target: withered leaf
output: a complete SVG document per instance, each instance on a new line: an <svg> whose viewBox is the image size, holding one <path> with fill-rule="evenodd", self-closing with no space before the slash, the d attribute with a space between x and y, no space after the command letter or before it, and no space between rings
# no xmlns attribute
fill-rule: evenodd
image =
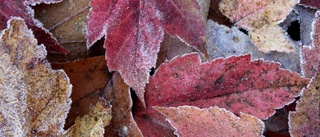
<svg viewBox="0 0 320 137"><path fill-rule="evenodd" d="M62 135L63 131L64 122L70 107L71 101L70 96L72 87L67 76L63 70L52 70L49 63L45 60L46 52L44 45L37 45L37 41L34 37L32 31L28 29L25 22L20 18L14 18L8 21L8 28L3 31L0 42L0 103L0 123L2 123L0 129L0 136L55 136Z"/></svg>
<svg viewBox="0 0 320 137"><path fill-rule="evenodd" d="M103 99L99 99L95 106L85 115L80 118L75 119L75 125L69 128L69 129L65 134L64 136L71 137L100 137L104 136L105 131L104 128L105 126L109 125L110 122L112 117L111 114L111 105L110 105Z"/></svg>

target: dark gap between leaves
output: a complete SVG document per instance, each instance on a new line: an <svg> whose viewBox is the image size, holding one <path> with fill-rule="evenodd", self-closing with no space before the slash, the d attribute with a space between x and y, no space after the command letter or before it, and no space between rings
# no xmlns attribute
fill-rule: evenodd
<svg viewBox="0 0 320 137"><path fill-rule="evenodd" d="M288 35L295 41L299 41L300 39L300 24L298 20L292 22L291 23L287 30Z"/></svg>
<svg viewBox="0 0 320 137"><path fill-rule="evenodd" d="M239 28L240 31L247 35L249 35L248 31L242 28Z"/></svg>

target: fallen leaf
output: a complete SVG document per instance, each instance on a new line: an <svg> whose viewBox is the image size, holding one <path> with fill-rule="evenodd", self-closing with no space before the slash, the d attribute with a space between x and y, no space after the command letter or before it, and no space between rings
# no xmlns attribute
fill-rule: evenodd
<svg viewBox="0 0 320 137"><path fill-rule="evenodd" d="M296 137L300 137L304 136L309 137L315 137L319 135L320 135L320 112L319 108L320 104L320 92L319 88L320 84L320 71L318 71L317 75L311 80L310 84L307 89L302 92L302 95L296 106L296 111L293 111L289 113L289 131L291 136Z"/></svg>
<svg viewBox="0 0 320 137"><path fill-rule="evenodd" d="M0 10L2 14L0 16L0 29L4 29L6 26L6 22L11 18L14 16L20 17L24 19L25 20L28 27L28 28L32 29L35 36L40 44L44 44L49 52L59 53L66 54L69 52L61 46L59 44L56 39L52 36L53 35L47 31L38 20L34 19L34 13L33 9L26 4L29 2L24 3L24 0L0 0L1 10Z"/></svg>
<svg viewBox="0 0 320 137"><path fill-rule="evenodd" d="M302 74L306 77L310 78L314 76L318 70L318 66L320 65L320 55L319 57L320 49L320 11L317 11L313 23L313 29L311 34L312 36L312 43L311 47L302 47L301 51L303 52L301 53L302 59L302 64L301 62L302 70Z"/></svg>
<svg viewBox="0 0 320 137"><path fill-rule="evenodd" d="M33 7L35 13L34 14L35 18L44 24L43 26L50 31L55 38L59 41L60 45L70 51L70 53L66 55L56 54L48 54L47 59L51 62L65 62L77 60L87 58L94 56L101 56L104 52L102 46L103 43L97 43L94 45L101 45L101 50L102 54L92 54L92 51L96 51L95 48L87 49L86 44L85 34L86 28L86 17L89 11L89 4L90 0L65 0L59 3L49 4L40 4Z"/></svg>
<svg viewBox="0 0 320 137"><path fill-rule="evenodd" d="M300 0L300 4L310 7L315 9L319 9L320 7L320 0Z"/></svg>
<svg viewBox="0 0 320 137"><path fill-rule="evenodd" d="M249 36L240 31L237 27L234 26L230 28L212 21L213 20L207 20L207 41L206 48L208 53L211 60L221 57L228 57L236 55L251 54L252 59L263 59L267 61L272 61L281 63L281 67L286 69L290 69L291 71L300 73L300 59L298 54L293 52L287 53L273 51L269 53L265 53L258 50L258 49L250 40Z"/></svg>
<svg viewBox="0 0 320 137"><path fill-rule="evenodd" d="M204 109L199 108L190 106L182 106L178 107L155 107L155 109L161 113L167 118L169 122L175 129L175 133L177 136L192 137L213 137L217 136L221 137L240 136L261 137L264 129L264 125L262 121L255 117L247 114L241 113L240 118L236 116L231 112L230 112L225 109L216 107L212 107Z"/></svg>
<svg viewBox="0 0 320 137"><path fill-rule="evenodd" d="M99 99L95 106L85 115L80 118L75 119L75 125L70 128L69 129L64 135L64 136L71 137L81 137L79 136L88 137L100 137L104 136L105 132L104 127L108 125L109 125L110 122L112 117L111 114L111 105L110 105L103 99Z"/></svg>
<svg viewBox="0 0 320 137"><path fill-rule="evenodd" d="M207 108L215 105L228 110L238 115L242 112L255 116L261 119L266 119L275 113L275 109L278 109L294 101L296 97L300 95L301 91L307 84L309 80L301 77L296 73L280 69L278 63L266 62L259 60L251 61L250 55L241 56L237 57L233 56L226 59L219 58L210 62L201 64L198 54L189 54L176 58L169 62L163 63L156 71L154 75L150 79L150 83L147 85L145 97L147 109L145 109L139 105L134 111L135 118L142 132L145 136L149 136L149 131L145 130L146 123L154 123L147 126L154 130L160 127L164 128L163 132L170 130L165 123L164 119L156 112L151 108L154 106L167 106L174 107L184 105L194 106L202 108Z"/></svg>
<svg viewBox="0 0 320 137"><path fill-rule="evenodd" d="M286 52L290 52L294 51L290 42L286 37L286 35L277 24L283 21L286 17L291 11L292 9L298 2L297 0L265 0L263 1L259 0L251 1L229 0L222 0L219 5L219 8L221 12L239 27L244 28L250 31L250 37L252 41L258 48L264 52L275 51Z"/></svg>
<svg viewBox="0 0 320 137"><path fill-rule="evenodd" d="M211 106L215 104L237 114L241 112L253 115L264 120L275 113L274 108L280 108L284 105L294 101L294 97L299 96L302 88L308 83L308 79L303 78L296 73L293 73L287 70L281 70L278 63L264 62L261 60L257 60L251 61L250 55L241 56L237 57L233 56L226 59L219 58L211 62L201 64L198 54L187 54L187 55L180 57L174 59L161 65L156 72L154 76L150 78L150 82L147 86L146 91L146 102L147 106L163 106L168 105L172 106L176 104L182 105L194 105L202 108Z"/></svg>
<svg viewBox="0 0 320 137"><path fill-rule="evenodd" d="M146 0L126 0L110 1L94 0L90 2L91 9L88 16L87 27L87 46L89 47L95 42L107 34L104 46L106 49L106 57L108 66L110 70L118 70L127 84L135 90L140 100L144 103L144 89L149 77L149 69L156 66L157 53L159 52L160 44L163 38L164 31L172 36L176 36L195 48L204 53L205 37L205 22L199 11L199 6L196 0L187 1L187 0L180 1L176 0L172 1Z"/></svg>
<svg viewBox="0 0 320 137"><path fill-rule="evenodd" d="M97 56L99 57L94 57L75 61L63 63L52 63L51 65L53 69L63 69L66 73L70 79L71 84L73 85L71 97L73 101L72 105L67 117L66 121L65 128L68 128L73 125L75 120L77 117L85 115L88 111L90 105L96 103L101 96L108 80L110 80L111 76L113 76L109 72L105 63L104 56Z"/></svg>
<svg viewBox="0 0 320 137"><path fill-rule="evenodd" d="M130 89L129 88L126 84L121 77L119 73L114 73L111 80L110 79L105 89L104 94L105 98L112 103L112 113L113 117L110 124L105 128L106 134L109 137L116 137L121 136L126 137L124 136L131 137L141 137L143 136L141 132L133 118L132 112L131 111L133 103L131 97Z"/></svg>
<svg viewBox="0 0 320 137"><path fill-rule="evenodd" d="M196 52L196 50L191 47L187 46L187 44L179 39L174 37L168 36L170 35L165 34L164 37L164 38L161 44L159 53L158 54L156 69L158 67L164 62L168 60L170 60L176 57L176 56L180 56L185 54L187 53Z"/></svg>
<svg viewBox="0 0 320 137"><path fill-rule="evenodd" d="M75 61L63 63L52 63L51 65L53 69L63 69L66 73L70 79L70 82L74 85L72 90L73 90L71 97L74 103L81 99L97 91L98 90L103 90L105 86L107 81L111 78L111 73L109 73L108 69L105 63L104 56L97 56L99 57L94 57Z"/></svg>
<svg viewBox="0 0 320 137"><path fill-rule="evenodd" d="M312 44L312 38L311 34L312 30L312 23L314 19L316 10L314 9L307 8L302 6L297 6L297 12L298 12L300 16L299 17L300 27L301 41L302 45L309 46L313 45Z"/></svg>
<svg viewBox="0 0 320 137"><path fill-rule="evenodd" d="M71 101L70 97L71 91L71 86L68 78L64 71L60 70L52 70L49 63L45 60L46 52L44 45L37 45L37 41L34 37L32 31L28 29L22 18L15 17L8 21L8 28L2 31L0 43L0 79L1 83L0 88L0 120L2 124L0 128L0 136L58 136L63 134L63 128L65 119L70 108Z"/></svg>
<svg viewBox="0 0 320 137"><path fill-rule="evenodd" d="M256 30L251 31L250 36L251 41L262 51L266 53L270 51L289 52L294 51L293 44L291 44L286 35L286 33L282 28L277 25L267 25L269 26L265 26L259 29L254 29Z"/></svg>

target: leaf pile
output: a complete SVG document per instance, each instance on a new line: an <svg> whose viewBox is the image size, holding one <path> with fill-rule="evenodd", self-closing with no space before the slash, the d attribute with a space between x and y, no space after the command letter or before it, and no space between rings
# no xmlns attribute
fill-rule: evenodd
<svg viewBox="0 0 320 137"><path fill-rule="evenodd" d="M319 5L316 1L292 0L174 0L59 0L0 0L1 7L0 26L1 31L0 42L0 136L156 136L272 136L316 136L320 133L319 102L320 57L319 50L320 28L320 16ZM63 55L69 52L64 47L71 50L69 55ZM47 56L47 50L52 53Z"/></svg>

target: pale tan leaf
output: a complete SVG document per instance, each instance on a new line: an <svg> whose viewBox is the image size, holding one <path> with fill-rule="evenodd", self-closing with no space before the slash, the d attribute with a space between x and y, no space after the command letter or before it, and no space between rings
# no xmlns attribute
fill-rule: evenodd
<svg viewBox="0 0 320 137"><path fill-rule="evenodd" d="M68 131L65 135L65 136L70 137L102 137L104 134L104 127L108 125L109 125L110 122L112 117L111 114L111 105L109 105L104 99L100 99L97 103L87 114L80 118L77 118L74 126L70 127Z"/></svg>
<svg viewBox="0 0 320 137"><path fill-rule="evenodd" d="M254 29L256 30L251 31L250 36L251 41L256 45L259 49L260 50L264 52L274 51L285 52L291 52L295 51L292 46L292 44L289 40L286 35L286 32L277 25L267 25L269 26L265 26L259 29Z"/></svg>
<svg viewBox="0 0 320 137"><path fill-rule="evenodd" d="M164 115L172 126L176 128L175 134L179 136L188 137L227 137L246 136L255 137L262 136L264 125L262 121L255 117L247 114L241 113L241 117L238 117L231 112L223 108L213 107L202 109L197 107L189 106L181 106L177 107L155 107L155 109Z"/></svg>
<svg viewBox="0 0 320 137"><path fill-rule="evenodd" d="M227 17L239 27L251 31L251 37L250 37L253 42L261 51L265 52L274 51L285 52L289 52L296 51L291 47L293 46L286 37L285 32L277 25L283 21L286 17L291 12L293 8L299 1L297 0L222 0L219 4L219 10Z"/></svg>
<svg viewBox="0 0 320 137"><path fill-rule="evenodd" d="M291 11L294 5L298 4L298 0L222 0L219 5L219 8L221 12L233 22L234 22L239 26L245 28L249 30L258 29L266 25L278 24L278 23L282 22Z"/></svg>
<svg viewBox="0 0 320 137"><path fill-rule="evenodd" d="M69 97L71 93L71 85L67 76L63 70L52 70L49 63L46 61L45 57L47 53L43 45L37 45L37 41L34 37L32 31L28 29L22 18L13 18L8 21L8 28L3 31L0 40L0 107L0 136L57 136L62 134L65 119L70 108L71 101Z"/></svg>

